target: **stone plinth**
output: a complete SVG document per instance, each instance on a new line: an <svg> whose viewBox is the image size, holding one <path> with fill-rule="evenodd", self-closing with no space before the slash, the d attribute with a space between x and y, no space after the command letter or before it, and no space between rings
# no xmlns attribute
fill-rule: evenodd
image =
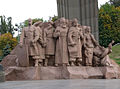
<svg viewBox="0 0 120 89"><path fill-rule="evenodd" d="M12 81L15 80L46 80L63 79L116 79L120 78L120 68L118 67L85 67L79 66L81 67L10 67L6 70L5 71L6 80Z"/></svg>

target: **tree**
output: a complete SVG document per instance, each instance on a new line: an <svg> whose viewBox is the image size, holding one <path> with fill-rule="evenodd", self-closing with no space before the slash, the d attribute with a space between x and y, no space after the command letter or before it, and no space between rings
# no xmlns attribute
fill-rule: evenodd
<svg viewBox="0 0 120 89"><path fill-rule="evenodd" d="M32 24L33 24L38 21L42 21L43 23L43 18L34 18L36 19L32 19ZM28 20L25 20L23 23L23 27L27 27L28 25Z"/></svg>
<svg viewBox="0 0 120 89"><path fill-rule="evenodd" d="M9 17L7 19L8 23L7 21L7 28L8 32L12 34L13 36L14 32L14 26L12 24L12 19L13 18Z"/></svg>
<svg viewBox="0 0 120 89"><path fill-rule="evenodd" d="M11 33L4 33L6 34L2 34L0 37L0 50L4 50L2 49L6 47L6 45L9 45L11 47L8 49L13 50L15 46L16 46L18 42L17 42L16 38L12 37Z"/></svg>
<svg viewBox="0 0 120 89"><path fill-rule="evenodd" d="M16 46L18 42L17 42L16 38L13 37L11 33L7 33L0 35L0 61L2 61L2 59L10 53Z"/></svg>
<svg viewBox="0 0 120 89"><path fill-rule="evenodd" d="M110 0L110 3L116 7L119 7L120 5L120 0Z"/></svg>
<svg viewBox="0 0 120 89"><path fill-rule="evenodd" d="M53 17L51 17L53 22L57 20L58 20L58 16L53 15L55 16Z"/></svg>
<svg viewBox="0 0 120 89"><path fill-rule="evenodd" d="M10 47L8 43L5 48L3 48L2 52L3 50L3 57L8 56L6 55L10 54L11 50L10 52Z"/></svg>
<svg viewBox="0 0 120 89"><path fill-rule="evenodd" d="M10 17L6 18L5 16L0 16L0 32L1 34L8 33L8 32L12 34L13 36L14 32L14 26L12 24L12 18Z"/></svg>
<svg viewBox="0 0 120 89"><path fill-rule="evenodd" d="M99 23L99 33L100 39L99 41L100 45L107 47L108 44L113 40L115 40L115 43L119 43L120 41L120 7L115 7L115 6L108 3L107 3L102 6L101 7L99 11L99 21L98 19Z"/></svg>

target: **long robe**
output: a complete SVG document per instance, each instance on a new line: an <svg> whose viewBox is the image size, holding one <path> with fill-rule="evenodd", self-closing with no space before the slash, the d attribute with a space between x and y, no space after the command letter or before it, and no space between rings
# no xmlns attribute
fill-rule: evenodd
<svg viewBox="0 0 120 89"><path fill-rule="evenodd" d="M55 55L55 41L53 37L54 28L50 28L52 29L45 29L44 32L44 37L46 45L45 50L45 54L48 55Z"/></svg>
<svg viewBox="0 0 120 89"><path fill-rule="evenodd" d="M20 43L24 44L28 46L28 52L29 56L33 56L38 55L37 44L36 43L39 38L39 32L36 28L35 26L29 26L31 27L27 27L23 28L21 35L20 42ZM35 42L34 43L32 42L34 39Z"/></svg>
<svg viewBox="0 0 120 89"><path fill-rule="evenodd" d="M69 29L68 36L68 48L70 56L70 58L76 58L74 59L79 58L79 59L83 57L82 56L81 50L82 46L81 39L83 38L78 28L76 27L72 27ZM74 46L71 45L74 44Z"/></svg>
<svg viewBox="0 0 120 89"><path fill-rule="evenodd" d="M29 66L30 65L30 61L29 56L33 56L31 57L36 56L40 55L39 54L37 46L37 42L39 38L39 32L36 28L36 27L32 25L33 26L25 27L23 28L22 31L20 39L20 44L23 44L23 48L22 46L21 51L25 51L21 53L25 53L23 54L26 55L26 59L25 60L22 60L18 59L18 60L21 67L22 66ZM24 64L21 64L20 63L22 63L22 61L24 61ZM34 40L34 44L33 42Z"/></svg>
<svg viewBox="0 0 120 89"><path fill-rule="evenodd" d="M58 27L55 29L54 36L57 40L56 41L56 45L55 58L55 63L58 64L67 64L68 62L68 51L67 42L67 38L68 28L66 27L67 28Z"/></svg>

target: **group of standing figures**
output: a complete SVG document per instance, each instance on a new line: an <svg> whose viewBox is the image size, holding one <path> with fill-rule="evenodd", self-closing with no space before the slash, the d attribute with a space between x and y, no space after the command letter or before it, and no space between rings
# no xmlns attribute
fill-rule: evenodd
<svg viewBox="0 0 120 89"><path fill-rule="evenodd" d="M43 23L44 22L39 21L35 23L32 26L32 20L30 19L28 19L28 23L29 23L28 27L24 27L22 30L21 36L20 39L20 46L27 45L27 49L30 63L30 65L41 66L50 66L48 65L57 66L55 67L63 65L68 66L82 66L80 65L87 66L107 66L111 65L110 58L109 60L108 54L111 53L112 49L112 44L115 42L113 41L109 44L108 48L101 47L98 43L94 38L92 34L91 35L91 30L89 26L82 26L79 24L77 19L69 20L68 20L64 18L60 18L54 22L51 21Z"/></svg>

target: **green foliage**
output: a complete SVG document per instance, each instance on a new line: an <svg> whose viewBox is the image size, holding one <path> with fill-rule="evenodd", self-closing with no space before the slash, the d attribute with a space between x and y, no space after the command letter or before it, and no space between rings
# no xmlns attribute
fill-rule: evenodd
<svg viewBox="0 0 120 89"><path fill-rule="evenodd" d="M112 5L108 3L104 4L106 5L101 6L100 10L99 11L99 21L98 19L99 23L99 36L100 40L99 41L100 45L107 47L108 44L113 40L116 42L114 43L119 43L120 41L120 7L115 7Z"/></svg>
<svg viewBox="0 0 120 89"><path fill-rule="evenodd" d="M10 47L8 43L5 47L5 48L2 49L2 55L0 55L0 62L1 62L3 58L9 54L10 54L11 50L10 52Z"/></svg>
<svg viewBox="0 0 120 89"><path fill-rule="evenodd" d="M120 65L120 45L115 45L117 46L113 46L112 49L112 53L109 55L111 59L116 60L114 61Z"/></svg>
<svg viewBox="0 0 120 89"><path fill-rule="evenodd" d="M0 62L1 62L3 58L3 54L1 49L0 51Z"/></svg>
<svg viewBox="0 0 120 89"><path fill-rule="evenodd" d="M120 0L110 0L110 3L116 7L119 7L120 5Z"/></svg>
<svg viewBox="0 0 120 89"><path fill-rule="evenodd" d="M12 18L10 17L6 18L5 16L0 16L0 32L1 34L8 33L8 32L12 34L13 36L14 32L14 26L12 24Z"/></svg>
<svg viewBox="0 0 120 89"><path fill-rule="evenodd" d="M117 46L113 46L112 49L112 53L110 54L110 58L118 60L116 59L120 59L120 45L115 45Z"/></svg>
<svg viewBox="0 0 120 89"><path fill-rule="evenodd" d="M10 50L13 50L17 44L18 43L16 38L15 38L10 34L12 33L7 33L0 35L0 61L12 51Z"/></svg>
<svg viewBox="0 0 120 89"><path fill-rule="evenodd" d="M6 34L2 34L0 37L0 50L4 50L2 49L5 48L7 44L10 46L10 50L13 50L15 46L16 46L18 42L17 42L16 38L12 37L11 33L4 33Z"/></svg>
<svg viewBox="0 0 120 89"><path fill-rule="evenodd" d="M6 55L10 54L10 45L8 43L4 49L3 47L3 57L8 56Z"/></svg>
<svg viewBox="0 0 120 89"><path fill-rule="evenodd" d="M42 21L43 23L43 18L34 18L36 19L32 19L32 24L33 24L38 21ZM26 27L28 26L28 20L26 20L23 22L23 26Z"/></svg>
<svg viewBox="0 0 120 89"><path fill-rule="evenodd" d="M55 16L53 17L51 17L53 22L57 20L58 20L58 16L53 15Z"/></svg>

